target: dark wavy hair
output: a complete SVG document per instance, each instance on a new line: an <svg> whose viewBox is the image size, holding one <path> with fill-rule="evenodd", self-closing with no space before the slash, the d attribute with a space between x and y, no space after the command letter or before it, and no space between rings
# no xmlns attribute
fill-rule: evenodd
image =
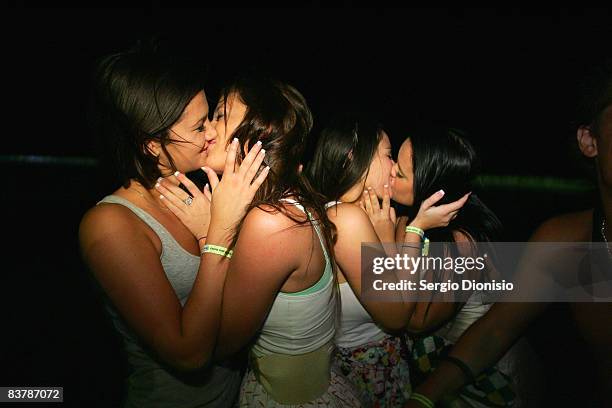
<svg viewBox="0 0 612 408"><path fill-rule="evenodd" d="M226 139L229 144L233 138L239 139L239 145L250 150L257 141L261 141L262 147L266 152L265 162L260 167L259 172L267 165L270 169L268 176L257 192L246 212L256 207L272 212L277 211L283 213L299 226L304 225L310 221L297 218L283 207L281 199L293 196L309 211L314 221L318 223L324 236L325 246L333 265L334 261L333 240L335 228L327 216L324 206L324 198L314 188L300 170L300 166L307 139L313 125L312 115L303 96L293 87L285 83L260 76L251 76L237 78L221 92L222 100L227 102L230 95L236 95L246 106L245 116L233 133ZM242 224L242 220L236 229L232 245L234 246ZM239 149L237 161L241 162L244 157L244 149Z"/></svg>
<svg viewBox="0 0 612 408"><path fill-rule="evenodd" d="M474 149L461 131L454 129L431 127L424 131L411 132L409 138L412 146L413 184L414 203L408 210L410 219L415 217L423 201L442 188L445 192L445 196L435 205L450 203L460 198L475 188L474 182L479 170L480 164ZM440 242L455 242L452 232L457 231L465 232L476 242L495 241L501 236L502 224L495 215L473 192L454 220L446 227L436 228L426 232L430 240Z"/></svg>
<svg viewBox="0 0 612 408"><path fill-rule="evenodd" d="M336 201L352 187L368 174L370 166L382 137L382 126L365 116L354 113L346 113L334 117L320 133L311 161L307 164L306 175L315 189L323 195L327 201Z"/></svg>
<svg viewBox="0 0 612 408"><path fill-rule="evenodd" d="M146 146L151 141L158 142L169 160L171 168L168 175L176 170L174 162L165 146L172 142L185 142L171 139L169 130L174 123L178 121L186 107L196 94L203 90L205 69L186 59L181 59L159 50L153 45L139 45L127 51L110 55L103 58L98 62L94 75L94 90L91 100L89 118L102 158L114 172L115 177L125 188L129 187L129 179L135 179L147 188L152 188L156 179L162 175L158 167L159 160Z"/></svg>

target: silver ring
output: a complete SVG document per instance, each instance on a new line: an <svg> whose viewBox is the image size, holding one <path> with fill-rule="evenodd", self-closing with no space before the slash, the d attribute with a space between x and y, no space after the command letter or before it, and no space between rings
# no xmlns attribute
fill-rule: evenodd
<svg viewBox="0 0 612 408"><path fill-rule="evenodd" d="M184 200L182 201L186 204L184 205L190 206L192 204L193 200L194 199L190 196L189 196Z"/></svg>

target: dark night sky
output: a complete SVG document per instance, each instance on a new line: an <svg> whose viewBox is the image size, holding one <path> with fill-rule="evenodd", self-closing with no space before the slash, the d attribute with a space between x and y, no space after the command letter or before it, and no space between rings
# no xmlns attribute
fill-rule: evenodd
<svg viewBox="0 0 612 408"><path fill-rule="evenodd" d="M612 55L612 10L545 9L500 10L373 9L249 9L163 9L151 6L138 9L31 9L22 1L19 8L4 10L0 27L2 54L3 139L0 158L10 155L94 156L93 145L85 117L93 61L103 55L130 47L136 40L158 33L174 39L178 48L213 64L212 86L233 73L255 67L294 84L306 96L319 124L325 116L352 104L377 114L385 121L403 121L408 127L423 120L440 122L467 130L481 157L485 174L576 177L580 174L569 153L578 79L592 66ZM0 385L64 385L68 407L114 407L121 396L124 366L118 340L101 307L99 296L79 255L77 235L80 216L108 191L99 192L94 168L20 164L0 161L5 176L0 194L4 205L3 234L10 245L4 251L0 300L1 317L6 332L0 354ZM548 314L532 325L541 355L549 360L548 374L552 407L582 400L582 394L569 398L574 389L589 393L591 367L581 353L565 353L573 339L565 316L556 320ZM506 240L525 240L541 221L559 212L592 205L589 197L572 194L495 189L478 193L499 216L507 229ZM586 374L578 386L566 372ZM406 135L390 134L396 148ZM565 339L550 343L547 336ZM570 356L583 362L566 362Z"/></svg>
<svg viewBox="0 0 612 408"><path fill-rule="evenodd" d="M570 137L576 81L584 70L610 53L608 41L612 36L612 14L609 10L489 9L458 10L414 9L247 9L214 9L168 10L152 7L126 10L16 9L4 16L14 24L4 27L6 65L5 84L12 93L10 106L18 108L9 121L17 125L10 142L2 147L13 154L93 155L84 116L92 62L101 55L128 47L137 39L158 33L176 40L177 46L210 62L218 75L211 78L212 85L222 76L256 66L296 85L305 95L320 122L328 114L342 108L349 102L380 111L383 117L414 122L423 119L446 123L467 130L481 152L486 173L544 175L572 175L575 169L567 170L566 139ZM391 135L399 142L403 135Z"/></svg>

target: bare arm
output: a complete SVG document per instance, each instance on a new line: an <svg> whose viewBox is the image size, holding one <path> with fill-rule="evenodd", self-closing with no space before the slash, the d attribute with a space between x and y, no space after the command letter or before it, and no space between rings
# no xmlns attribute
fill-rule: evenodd
<svg viewBox="0 0 612 408"><path fill-rule="evenodd" d="M225 274L209 270L203 271L201 266L189 299L184 309L165 275L156 248L128 208L105 204L90 210L83 219L80 228L80 239L82 254L91 271L122 316L139 337L153 349L166 362L180 369L187 370L200 366L209 359L216 338L209 333L215 332L218 318L214 313L220 309L219 297Z"/></svg>
<svg viewBox="0 0 612 408"><path fill-rule="evenodd" d="M523 303L513 302L503 303L499 302L493 305L489 311L472 325L466 331L459 339L451 351L450 355L463 361L469 366L474 374L479 373L499 360L522 334L533 320L547 309L548 303ZM442 360L436 370L414 391L426 395L435 401L447 394L455 392L465 383L465 378L459 368ZM559 235L557 230L559 226L550 223L546 223L537 229L529 240L535 242L556 241ZM410 401L406 406L419 406Z"/></svg>
<svg viewBox="0 0 612 408"><path fill-rule="evenodd" d="M258 208L253 208L245 219L238 238L228 273L223 296L222 320L219 341L215 355L220 358L237 352L251 340L262 326L273 303L275 298L290 274L299 267L304 246L296 243L296 234L304 233L303 227L295 227L294 222L284 215L279 213L272 214Z"/></svg>

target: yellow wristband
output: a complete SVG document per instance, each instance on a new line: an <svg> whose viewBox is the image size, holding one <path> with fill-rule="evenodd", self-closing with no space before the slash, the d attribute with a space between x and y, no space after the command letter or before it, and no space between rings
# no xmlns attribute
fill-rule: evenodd
<svg viewBox="0 0 612 408"><path fill-rule="evenodd" d="M423 230L417 227L411 226L409 225L405 227L405 232L407 233L409 232L414 233L418 235L423 239L425 234Z"/></svg>
<svg viewBox="0 0 612 408"><path fill-rule="evenodd" d="M201 252L200 255L202 255L206 253L211 253L222 256L226 257L229 259L231 258L233 254L233 250L228 250L227 248L220 246L207 244L203 247Z"/></svg>

